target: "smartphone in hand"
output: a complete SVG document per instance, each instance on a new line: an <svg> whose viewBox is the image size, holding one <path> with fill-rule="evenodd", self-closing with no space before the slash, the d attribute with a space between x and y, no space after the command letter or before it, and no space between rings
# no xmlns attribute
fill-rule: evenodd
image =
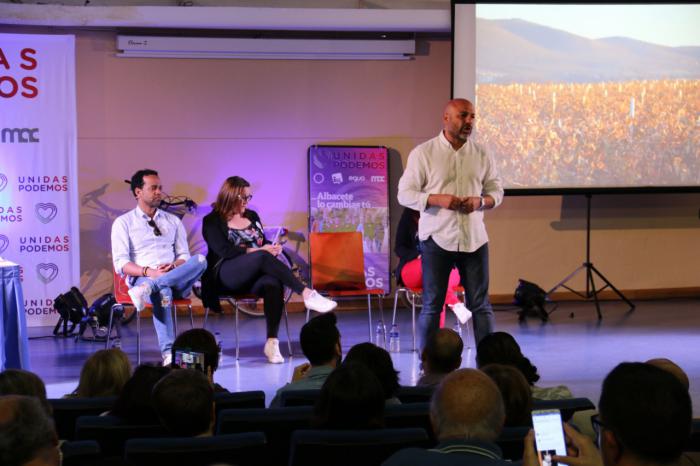
<svg viewBox="0 0 700 466"><path fill-rule="evenodd" d="M174 348L172 349L173 355L172 360L174 365L181 368L195 369L204 372L206 371L205 364L205 358L203 353L191 351L189 348Z"/></svg>
<svg viewBox="0 0 700 466"><path fill-rule="evenodd" d="M535 440L539 463L542 466L557 466L565 463L559 463L553 460L553 455L566 456L566 446L560 411L556 409L550 409L546 410L532 410L532 421L535 434Z"/></svg>

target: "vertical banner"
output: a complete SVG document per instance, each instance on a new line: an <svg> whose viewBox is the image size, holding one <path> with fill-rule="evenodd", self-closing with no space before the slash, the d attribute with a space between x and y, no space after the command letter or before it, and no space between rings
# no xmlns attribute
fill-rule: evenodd
<svg viewBox="0 0 700 466"><path fill-rule="evenodd" d="M0 256L21 266L27 326L54 325L59 317L53 309L53 298L80 283L79 228L77 180L75 64L75 40L73 35L44 35L0 34Z"/></svg>
<svg viewBox="0 0 700 466"><path fill-rule="evenodd" d="M388 294L391 286L389 252L390 245L388 201L388 153L386 147L311 146L308 151L309 167L310 232L336 232L359 231L363 234L365 273L366 287L371 288L383 288Z"/></svg>

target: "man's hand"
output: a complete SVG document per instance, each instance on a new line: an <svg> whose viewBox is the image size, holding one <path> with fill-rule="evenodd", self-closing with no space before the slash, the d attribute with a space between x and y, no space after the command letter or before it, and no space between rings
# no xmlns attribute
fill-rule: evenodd
<svg viewBox="0 0 700 466"><path fill-rule="evenodd" d="M449 194L430 194L428 198L428 205L432 206L436 206L442 208L452 210L459 210L462 202L462 198Z"/></svg>
<svg viewBox="0 0 700 466"><path fill-rule="evenodd" d="M468 214L478 210L481 206L481 197L477 196L472 196L464 198L463 199L460 205L460 212Z"/></svg>
<svg viewBox="0 0 700 466"><path fill-rule="evenodd" d="M150 266L147 270L147 277L150 278L158 278L168 272L164 269L164 265L160 265L156 268L150 268Z"/></svg>
<svg viewBox="0 0 700 466"><path fill-rule="evenodd" d="M311 367L311 364L307 362L295 367L292 378L292 382L295 382L306 377L306 376L308 372Z"/></svg>
<svg viewBox="0 0 700 466"><path fill-rule="evenodd" d="M280 254L282 250L282 246L278 244L266 244L262 246L259 249L263 250L273 255L274 256L276 256Z"/></svg>
<svg viewBox="0 0 700 466"><path fill-rule="evenodd" d="M580 433L568 424L564 424L564 430L570 444L568 448L568 456L561 456L555 455L551 458L558 463L565 463L572 466L603 466L603 460L599 451L592 441L586 436Z"/></svg>

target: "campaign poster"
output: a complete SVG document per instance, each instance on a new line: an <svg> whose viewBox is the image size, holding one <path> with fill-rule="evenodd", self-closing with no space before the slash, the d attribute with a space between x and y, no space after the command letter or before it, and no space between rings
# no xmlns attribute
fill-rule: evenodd
<svg viewBox="0 0 700 466"><path fill-rule="evenodd" d="M327 146L317 145L309 147L309 195L310 207L309 228L311 232L337 232L358 231L362 233L363 241L366 287L371 288L380 288L390 293L390 235L388 187L388 152L386 147L376 146L367 147L355 146Z"/></svg>

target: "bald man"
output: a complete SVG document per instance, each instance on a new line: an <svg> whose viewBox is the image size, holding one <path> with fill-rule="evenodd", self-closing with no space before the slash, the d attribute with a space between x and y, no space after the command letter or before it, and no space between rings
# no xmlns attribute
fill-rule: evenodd
<svg viewBox="0 0 700 466"><path fill-rule="evenodd" d="M432 449L408 448L395 453L382 466L454 466L458 465L479 466L505 466L514 464L502 459L500 448L494 443L500 434L505 420L505 410L499 389L487 375L477 369L461 369L448 374L438 386L432 398L430 412L431 423L435 434L439 441L438 445Z"/></svg>
<svg viewBox="0 0 700 466"><path fill-rule="evenodd" d="M488 238L483 220L484 211L498 206L503 198L503 187L495 162L482 148L470 139L475 120L475 111L472 103L464 99L455 99L448 102L443 115L443 129L438 136L417 146L409 155L407 164L398 186L398 202L404 206L420 212L418 234L420 243L423 277L423 304L419 320L421 348L425 345L429 336L439 328L439 316L444 303L450 273L453 267L457 268L467 295L467 306L473 313L476 343L494 330L494 316L488 297L489 274L488 269Z"/></svg>
<svg viewBox="0 0 700 466"><path fill-rule="evenodd" d="M428 340L421 353L421 359L423 374L416 385L421 386L435 386L439 384L446 375L460 367L462 362L463 341L459 335L454 330L446 328L441 328L436 331Z"/></svg>

